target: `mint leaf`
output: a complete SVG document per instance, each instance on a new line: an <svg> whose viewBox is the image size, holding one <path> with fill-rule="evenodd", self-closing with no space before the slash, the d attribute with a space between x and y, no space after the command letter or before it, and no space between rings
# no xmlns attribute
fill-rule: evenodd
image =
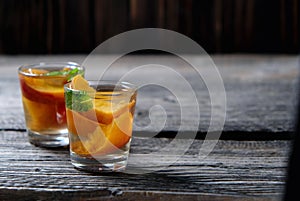
<svg viewBox="0 0 300 201"><path fill-rule="evenodd" d="M66 100L66 107L72 110L79 112L85 112L92 109L93 107L93 99L86 93L88 92L80 91L67 91L65 92Z"/></svg>
<svg viewBox="0 0 300 201"><path fill-rule="evenodd" d="M46 73L44 74L47 76L61 76L59 75L66 76L67 78L68 83L70 81L71 81L72 78L78 74L79 74L83 75L84 71L79 69L80 68L74 68L70 70L68 70L54 71Z"/></svg>
<svg viewBox="0 0 300 201"><path fill-rule="evenodd" d="M84 71L77 68L75 68L70 71L69 72L67 78L68 76L68 81L67 79L68 82L72 80L72 78L79 74L82 75L84 74Z"/></svg>

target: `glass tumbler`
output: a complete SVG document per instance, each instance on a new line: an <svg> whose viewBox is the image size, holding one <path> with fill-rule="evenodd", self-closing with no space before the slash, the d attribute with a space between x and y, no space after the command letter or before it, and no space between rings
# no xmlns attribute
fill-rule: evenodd
<svg viewBox="0 0 300 201"><path fill-rule="evenodd" d="M71 84L65 84L66 111L70 143L70 155L72 164L77 168L92 172L115 171L121 171L125 169L127 163L132 133L133 119L137 93L136 87L130 83L124 82L119 83L112 81L88 81L89 85L93 89L92 91L82 90L77 90L73 89Z"/></svg>
<svg viewBox="0 0 300 201"><path fill-rule="evenodd" d="M47 147L56 147L65 146L69 144L66 116L64 93L64 85L70 81L72 77L78 74L84 75L84 68L77 63L69 62L64 62L60 63L43 63L19 66L18 72L22 97L23 106L25 117L26 126L30 143L38 146Z"/></svg>

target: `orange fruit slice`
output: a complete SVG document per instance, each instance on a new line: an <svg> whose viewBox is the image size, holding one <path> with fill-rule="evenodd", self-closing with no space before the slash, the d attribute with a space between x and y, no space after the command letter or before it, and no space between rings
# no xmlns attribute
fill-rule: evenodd
<svg viewBox="0 0 300 201"><path fill-rule="evenodd" d="M70 110L71 109L66 108L66 112L68 128L69 132L74 135L80 135L82 136L89 135L89 133L93 133L99 124L98 123L98 122L93 121L85 117L78 112Z"/></svg>
<svg viewBox="0 0 300 201"><path fill-rule="evenodd" d="M80 115L76 112L73 112L67 109L67 113L68 127L71 135L77 133L80 140L75 141L70 143L71 147L71 150L80 155L100 155L114 152L121 148L128 143L131 137L132 133L132 126L133 118L130 112L124 113L114 120L112 124L108 125L102 125L88 119ZM73 119L70 118L70 115L73 116ZM76 126L74 121L74 120L76 121Z"/></svg>
<svg viewBox="0 0 300 201"><path fill-rule="evenodd" d="M112 100L95 99L93 103L93 109L85 112L81 112L80 114L90 119L91 120L96 121L102 124L109 124L114 120L112 119L116 118L126 111L130 111L134 106L135 104L135 100L134 100L129 103L125 102L125 101L117 103L112 103ZM72 80L71 83L71 87L76 90L82 90L87 91L92 98L95 98L92 96L97 96L96 90L94 88L90 87L88 82L80 75L76 75ZM106 93L106 92L99 92L100 97L104 93ZM112 92L108 92L107 93L111 93Z"/></svg>
<svg viewBox="0 0 300 201"><path fill-rule="evenodd" d="M130 112L125 112L118 117L119 118L114 119L113 123L109 125L105 128L106 134L106 136L111 144L113 144L115 147L120 148L124 146L130 139L132 135L133 116L132 115ZM101 149L100 149L97 151L101 153Z"/></svg>
<svg viewBox="0 0 300 201"><path fill-rule="evenodd" d="M26 123L28 128L35 131L48 131L60 129L65 127L66 125L65 106L64 97L63 82L65 82L66 78L59 78L63 81L59 86L56 77L52 81L52 77L42 76L49 71L39 69L27 69L24 71L28 76L19 73L20 79L20 83L21 87L23 104L26 117ZM46 82L50 80L56 84L52 85ZM30 76L31 74L34 76Z"/></svg>
<svg viewBox="0 0 300 201"><path fill-rule="evenodd" d="M37 69L27 68L29 69L24 69L24 72L27 74L38 75L42 75L48 72L50 72L44 69Z"/></svg>
<svg viewBox="0 0 300 201"><path fill-rule="evenodd" d="M76 90L81 90L89 92L97 92L93 88L89 86L89 83L81 76L83 75L76 75L73 79L72 77L71 86L72 88Z"/></svg>
<svg viewBox="0 0 300 201"><path fill-rule="evenodd" d="M71 150L77 154L86 156L95 155L100 155L114 152L126 145L130 141L132 132L133 117L132 113L135 104L135 100L131 100L129 103L123 100L117 103L112 99L98 99L92 96L90 96L94 99L93 104L93 109L85 112L77 112L67 108L66 112L67 116L68 127L71 137ZM88 91L89 95L98 95L105 92L100 92L96 93L96 90L89 86L88 82L80 75L76 75L72 80L70 85L72 89Z"/></svg>
<svg viewBox="0 0 300 201"><path fill-rule="evenodd" d="M24 110L26 117L26 123L28 128L35 131L40 131L47 130L56 129L65 125L65 121L64 124L59 125L57 121L56 110L55 105L51 104L45 104L29 100L23 96L22 100L23 99Z"/></svg>
<svg viewBox="0 0 300 201"><path fill-rule="evenodd" d="M27 98L34 101L44 103L51 103L56 102L58 98L60 102L64 101L64 91L63 86L66 82L66 78L64 77L58 77L52 76L50 77L44 76L38 77L40 76L28 76L20 75L20 81L22 92L23 95ZM42 75L48 72L48 71L40 69L27 69L24 73L35 75Z"/></svg>
<svg viewBox="0 0 300 201"><path fill-rule="evenodd" d="M95 100L94 103L94 107L93 109L86 112L81 112L82 115L90 119L91 120L99 122L99 123L108 125L108 124L112 123L113 119L118 117L122 114L126 112L130 112L134 106L135 104L135 100L134 100L129 103L124 102L116 103L116 104L103 100Z"/></svg>

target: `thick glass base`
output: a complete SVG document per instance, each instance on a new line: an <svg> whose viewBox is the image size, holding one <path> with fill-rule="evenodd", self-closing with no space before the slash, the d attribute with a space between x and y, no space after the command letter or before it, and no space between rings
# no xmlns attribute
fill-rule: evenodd
<svg viewBox="0 0 300 201"><path fill-rule="evenodd" d="M128 156L128 152L124 152L123 154L111 154L103 156L93 156L96 158L79 156L75 153L72 152L70 153L71 157L71 163L78 169L89 172L120 172L125 170L127 163Z"/></svg>
<svg viewBox="0 0 300 201"><path fill-rule="evenodd" d="M67 129L63 129L65 130L61 130L58 134L50 133L40 133L34 132L30 130L26 131L28 132L29 142L37 146L44 147L53 147L51 148L57 147L61 147L68 146L69 144L68 132Z"/></svg>

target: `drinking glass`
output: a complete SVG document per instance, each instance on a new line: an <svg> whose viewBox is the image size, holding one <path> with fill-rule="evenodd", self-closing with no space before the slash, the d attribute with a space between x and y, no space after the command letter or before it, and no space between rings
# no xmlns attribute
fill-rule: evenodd
<svg viewBox="0 0 300 201"><path fill-rule="evenodd" d="M72 88L72 84L66 84L65 89L66 109L70 143L70 155L72 164L77 168L84 170L93 172L114 171L121 171L125 169L127 163L132 133L133 119L137 93L136 87L130 83L124 82L119 83L112 81L88 81L92 90L76 90Z"/></svg>
<svg viewBox="0 0 300 201"><path fill-rule="evenodd" d="M43 63L19 66L18 72L22 97L23 106L25 117L26 126L30 143L38 146L47 147L57 147L69 145L66 115L64 93L64 85L70 81L72 77L78 74L84 75L84 68L77 63L69 62L64 62L60 63Z"/></svg>

